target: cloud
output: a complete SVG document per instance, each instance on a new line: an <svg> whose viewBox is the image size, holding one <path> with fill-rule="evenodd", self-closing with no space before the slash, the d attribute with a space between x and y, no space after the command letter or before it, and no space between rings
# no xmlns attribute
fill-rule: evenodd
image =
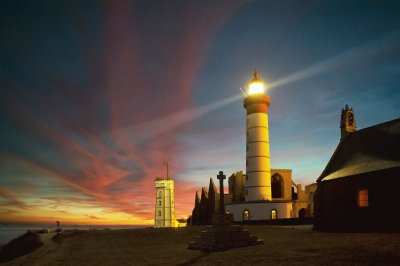
<svg viewBox="0 0 400 266"><path fill-rule="evenodd" d="M8 189L4 187L0 187L0 197L7 200L7 201L6 205L10 205L15 206L19 208L25 208L25 203L16 198Z"/></svg>
<svg viewBox="0 0 400 266"><path fill-rule="evenodd" d="M101 218L94 215L84 215L87 217L91 219L95 219L96 220L101 219Z"/></svg>
<svg viewBox="0 0 400 266"><path fill-rule="evenodd" d="M153 218L154 198L154 177L165 172L162 163L168 158L172 163L184 149L184 144L175 137L187 122L215 108L212 104L198 109L192 102L192 83L207 54L215 35L228 18L242 5L230 2L207 4L196 2L176 5L160 2L133 3L128 1L116 1L93 7L93 13L88 17L83 6L68 4L64 7L72 12L70 16L63 14L59 21L70 21L65 32L55 31L49 22L53 17L43 16L34 21L37 30L31 33L34 37L46 35L45 42L42 37L24 40L34 48L20 50L21 57L8 58L10 65L16 66L15 74L10 73L4 80L5 88L2 99L2 129L0 147L7 155L11 154L26 162L24 166L28 174L35 176L39 188L43 187L40 180L51 177L67 189L56 195L39 189L34 193L25 192L23 197L31 199L30 208L46 208L50 210L77 213L83 208L104 210L110 213L124 213L134 218L148 220ZM177 203L189 193L190 181L178 180L176 187ZM16 198L9 191L2 189L1 196L7 199L10 205L24 207L24 203ZM178 216L191 210L191 203L186 203L177 212ZM56 53L63 47L69 47L68 53ZM177 162L174 169L176 174L183 169ZM47 58L38 66L35 62L40 58ZM85 196L70 195L68 189ZM31 62L20 64L27 58L32 58ZM19 188L21 184L12 183L13 188ZM93 26L95 22L101 22L97 28ZM23 32L18 35L24 39ZM99 217L91 214L89 218Z"/></svg>

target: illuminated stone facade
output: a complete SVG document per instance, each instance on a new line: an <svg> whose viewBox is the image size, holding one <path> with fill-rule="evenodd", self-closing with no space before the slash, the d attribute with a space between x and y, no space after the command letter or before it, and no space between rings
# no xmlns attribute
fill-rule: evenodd
<svg viewBox="0 0 400 266"><path fill-rule="evenodd" d="M248 93L243 102L243 106L246 110L246 170L245 187L244 191L246 199L242 202L238 201L226 204L226 211L233 215L235 221L264 220L282 218L289 218L293 217L291 186L291 180L284 180L283 175L277 173L271 178L270 153L269 142L268 109L270 105L270 98L265 93L264 83L260 78L256 71L252 80L250 81ZM279 190L279 194L273 195L272 186L276 186Z"/></svg>
<svg viewBox="0 0 400 266"><path fill-rule="evenodd" d="M155 179L156 191L156 195L155 218L155 228L168 227L176 227L177 223L175 219L174 191L174 180L167 178L158 177Z"/></svg>
<svg viewBox="0 0 400 266"><path fill-rule="evenodd" d="M244 106L247 110L246 125L246 171L247 175L245 193L245 200L248 201L263 200L272 201L271 186L270 159L269 142L268 119L268 107L270 104L269 97L261 93L247 96L244 100Z"/></svg>
<svg viewBox="0 0 400 266"><path fill-rule="evenodd" d="M302 184L295 184L292 179L292 169L271 169L272 178L271 179L271 189L272 201L266 205L264 201L246 202L244 196L246 175L241 171L232 174L228 179L229 189L229 193L224 195L224 199L226 208L230 213L234 214L234 220L238 222L244 221L246 218L250 221L257 220L266 220L286 218L301 218L313 216L313 198L316 187L316 183L308 185L303 189ZM200 195L196 191L195 198L195 204L189 224L202 225L211 224L212 219L212 215L219 212L219 194L216 189L213 179L210 178L209 188L203 187ZM246 210L249 217L243 216ZM275 209L274 216L272 214Z"/></svg>

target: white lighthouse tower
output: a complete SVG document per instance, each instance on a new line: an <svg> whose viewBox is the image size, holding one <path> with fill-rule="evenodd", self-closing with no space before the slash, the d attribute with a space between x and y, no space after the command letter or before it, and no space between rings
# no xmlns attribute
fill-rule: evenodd
<svg viewBox="0 0 400 266"><path fill-rule="evenodd" d="M247 178L245 188L245 201L256 201L261 200L268 201L272 201L271 184L269 140L268 119L268 108L270 105L270 98L265 93L265 84L259 77L258 73L256 71L253 78L249 84L248 96L244 99L243 106L247 110L246 125L246 168Z"/></svg>
<svg viewBox="0 0 400 266"><path fill-rule="evenodd" d="M266 92L266 85L260 78L256 71L253 77L249 84L247 94L243 102L243 106L246 110L246 170L245 193L245 201L239 202L234 202L226 204L226 210L234 216L234 221L244 221L267 220L281 218L292 218L292 203L291 196L275 198L272 197L271 180L270 151L269 137L268 114L270 103L270 99Z"/></svg>
<svg viewBox="0 0 400 266"><path fill-rule="evenodd" d="M161 177L156 177L155 181L156 189L156 194L155 217L155 228L168 227L176 227L177 223L175 217L174 192L174 180L169 177L169 166L168 162L166 163L167 169L167 178Z"/></svg>

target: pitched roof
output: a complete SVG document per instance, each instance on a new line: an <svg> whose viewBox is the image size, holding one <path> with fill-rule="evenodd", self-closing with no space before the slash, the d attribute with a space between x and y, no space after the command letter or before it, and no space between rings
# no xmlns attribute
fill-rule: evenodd
<svg viewBox="0 0 400 266"><path fill-rule="evenodd" d="M317 181L322 181L345 177L363 173L386 169L396 167L400 167L400 118L356 131L341 139L341 140L327 165Z"/></svg>

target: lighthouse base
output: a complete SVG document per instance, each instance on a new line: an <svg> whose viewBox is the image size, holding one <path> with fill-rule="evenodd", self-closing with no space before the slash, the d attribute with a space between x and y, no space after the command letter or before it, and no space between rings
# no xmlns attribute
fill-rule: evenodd
<svg viewBox="0 0 400 266"><path fill-rule="evenodd" d="M278 219L293 218L292 201L254 201L252 202L246 202L227 204L226 206L226 210L229 214L233 214L233 218L235 222L248 221L256 221Z"/></svg>

